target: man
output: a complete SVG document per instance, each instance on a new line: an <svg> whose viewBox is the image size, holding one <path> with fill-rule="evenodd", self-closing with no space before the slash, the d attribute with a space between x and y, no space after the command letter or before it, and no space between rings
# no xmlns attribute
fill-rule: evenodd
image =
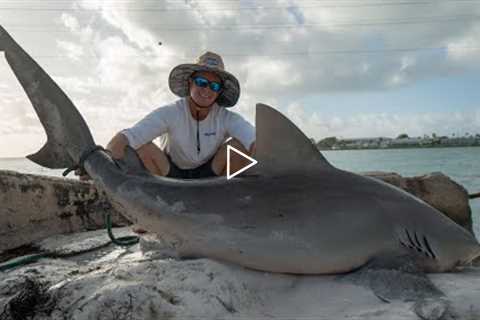
<svg viewBox="0 0 480 320"><path fill-rule="evenodd" d="M224 70L224 65L221 57L215 53L207 52L198 58L195 64L181 64L172 70L169 77L169 87L180 99L170 104L156 109L132 127L118 132L106 146L112 153L112 157L118 159L123 158L126 145L135 148L146 168L153 174L175 178L185 178L190 179L212 177L226 174L227 143L247 154L253 154L255 149L255 128L237 113L225 109L235 105L240 95L239 81L231 74ZM246 165L246 160L239 157L231 157L231 170L235 171ZM158 147L151 141L162 136L162 146Z"/></svg>

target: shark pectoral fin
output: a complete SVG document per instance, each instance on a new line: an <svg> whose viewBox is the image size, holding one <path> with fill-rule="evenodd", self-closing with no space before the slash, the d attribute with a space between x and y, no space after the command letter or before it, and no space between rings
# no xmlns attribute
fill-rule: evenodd
<svg viewBox="0 0 480 320"><path fill-rule="evenodd" d="M413 310L421 319L441 319L446 313L451 311L449 302L442 291L436 287L419 266L415 264L415 259L407 255L396 256L394 255L389 255L376 258L363 267L350 274L343 276L343 280L348 280L358 285L362 285L370 288L377 298L384 302L390 303L393 300L399 300L407 302L414 302Z"/></svg>
<svg viewBox="0 0 480 320"><path fill-rule="evenodd" d="M287 118L279 112L271 107L264 104L256 104L256 152L255 157L259 164L259 170L263 173L276 173L302 171L307 171L313 168L334 168L324 157L308 137L294 124Z"/></svg>
<svg viewBox="0 0 480 320"><path fill-rule="evenodd" d="M427 299L431 299L443 297L444 295L431 281L424 273L411 273L399 270L387 269L370 269L367 273L368 285L377 297L383 301L399 300L406 301L417 301Z"/></svg>
<svg viewBox="0 0 480 320"><path fill-rule="evenodd" d="M37 153L33 154L27 156L28 159L44 167L52 169L59 169L72 167L74 164L74 162L68 155L64 150L64 148L60 148L49 140Z"/></svg>
<svg viewBox="0 0 480 320"><path fill-rule="evenodd" d="M423 270L416 262L415 258L407 254L389 254L376 257L363 267L349 276L356 282L369 286L380 299L385 300L398 299L406 301L412 301L420 298L437 297L445 296L431 281L426 275Z"/></svg>
<svg viewBox="0 0 480 320"><path fill-rule="evenodd" d="M139 157L136 151L131 147L127 146L125 150L125 154L123 159L117 160L116 159L117 163L124 172L128 174L135 175L150 175L150 174Z"/></svg>

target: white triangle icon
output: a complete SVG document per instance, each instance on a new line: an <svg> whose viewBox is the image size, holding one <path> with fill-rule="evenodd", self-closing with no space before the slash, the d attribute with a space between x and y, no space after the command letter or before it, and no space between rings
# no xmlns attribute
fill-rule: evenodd
<svg viewBox="0 0 480 320"><path fill-rule="evenodd" d="M235 148L229 145L227 145L227 180L228 180L247 170L252 167L258 163L258 161ZM232 150L236 153L242 156L250 161L250 164L247 165L232 174L231 171L230 159L230 155Z"/></svg>

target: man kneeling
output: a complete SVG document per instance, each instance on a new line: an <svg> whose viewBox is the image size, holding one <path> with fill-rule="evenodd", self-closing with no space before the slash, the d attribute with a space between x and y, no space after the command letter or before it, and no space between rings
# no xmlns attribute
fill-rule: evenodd
<svg viewBox="0 0 480 320"><path fill-rule="evenodd" d="M191 179L218 176L226 174L227 143L246 154L253 155L255 148L255 128L238 114L226 109L235 105L240 95L239 82L233 75L225 71L222 59L219 55L208 52L198 58L197 63L179 65L172 70L169 77L169 87L180 99L171 104L156 109L132 127L121 131L114 136L107 146L112 153L113 158L119 159L123 158L126 146L129 145L136 149L145 166L152 174L176 178ZM235 171L247 165L249 161L235 156L231 162L231 170ZM161 137L161 146L159 147L152 142L156 137ZM227 142L227 138L233 138Z"/></svg>

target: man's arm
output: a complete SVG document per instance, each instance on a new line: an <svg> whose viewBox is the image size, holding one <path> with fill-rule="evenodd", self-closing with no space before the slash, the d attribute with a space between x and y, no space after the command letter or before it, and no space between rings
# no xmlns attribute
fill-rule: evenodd
<svg viewBox="0 0 480 320"><path fill-rule="evenodd" d="M244 147L252 156L256 150L255 140L256 136L255 131L255 127L250 123L243 118L240 114L233 112L229 111L226 123L227 131L229 136L236 139L241 142Z"/></svg>
<svg viewBox="0 0 480 320"><path fill-rule="evenodd" d="M138 122L132 127L119 132L108 142L106 149L112 152L112 157L115 159L122 159L125 154L125 149L127 145L129 145L136 149L142 145L151 141L168 130L168 123L172 121L172 117L175 117L175 108L170 104L169 106L162 107L155 110ZM80 180L88 180L91 178L81 170L76 170L75 174L80 176Z"/></svg>

